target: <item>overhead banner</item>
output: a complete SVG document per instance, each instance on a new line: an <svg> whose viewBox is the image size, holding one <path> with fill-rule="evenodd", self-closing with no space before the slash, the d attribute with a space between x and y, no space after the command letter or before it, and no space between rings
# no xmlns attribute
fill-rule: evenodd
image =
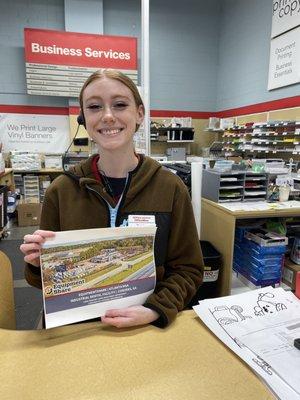
<svg viewBox="0 0 300 400"><path fill-rule="evenodd" d="M273 38L296 27L300 25L300 0L273 0L273 10L272 25L272 29L271 38Z"/></svg>
<svg viewBox="0 0 300 400"><path fill-rule="evenodd" d="M0 124L1 140L4 152L15 151L46 153L55 153L59 154L65 152L69 144L69 117L62 115L40 115L24 114L0 113Z"/></svg>
<svg viewBox="0 0 300 400"><path fill-rule="evenodd" d="M270 53L269 75L268 86L268 90L270 90L300 82L300 27L271 40Z"/></svg>
<svg viewBox="0 0 300 400"><path fill-rule="evenodd" d="M27 90L28 94L55 96L78 97L82 85L88 76L98 69L104 68L108 68L120 70L127 75L137 84L137 38L132 37L114 36L109 36L49 30L24 28L24 34Z"/></svg>

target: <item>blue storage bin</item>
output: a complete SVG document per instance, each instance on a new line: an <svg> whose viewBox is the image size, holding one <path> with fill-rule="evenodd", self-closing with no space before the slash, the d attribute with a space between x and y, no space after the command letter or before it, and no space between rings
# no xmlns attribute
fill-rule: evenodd
<svg viewBox="0 0 300 400"><path fill-rule="evenodd" d="M250 249L256 254L262 256L262 255L277 254L284 254L286 251L286 246L261 246L258 244L252 241L247 239L247 243L246 246L250 251Z"/></svg>
<svg viewBox="0 0 300 400"><path fill-rule="evenodd" d="M279 267L279 269L282 265L283 260L283 256L276 256L272 257L270 256L268 257L263 258L249 257L249 259L250 263L255 265L259 268L270 267Z"/></svg>

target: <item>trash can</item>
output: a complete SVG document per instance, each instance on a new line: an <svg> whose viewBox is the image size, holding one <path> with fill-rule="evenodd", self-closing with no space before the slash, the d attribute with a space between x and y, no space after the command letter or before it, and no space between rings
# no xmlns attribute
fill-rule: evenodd
<svg viewBox="0 0 300 400"><path fill-rule="evenodd" d="M198 301L203 299L217 297L217 289L219 273L222 263L221 255L213 246L210 242L206 241L200 240L200 243L202 251L204 264L203 282L197 291L196 295L193 298L189 305L190 308L198 303Z"/></svg>

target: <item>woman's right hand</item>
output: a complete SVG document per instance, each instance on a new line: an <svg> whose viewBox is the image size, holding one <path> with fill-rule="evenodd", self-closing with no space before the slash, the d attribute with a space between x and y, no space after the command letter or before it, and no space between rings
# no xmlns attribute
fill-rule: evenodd
<svg viewBox="0 0 300 400"><path fill-rule="evenodd" d="M41 230L36 230L33 234L29 234L25 235L23 239L23 243L20 247L21 252L24 254L24 261L38 267L40 266L40 255L41 245L45 242L47 238L55 237L55 232L51 231Z"/></svg>

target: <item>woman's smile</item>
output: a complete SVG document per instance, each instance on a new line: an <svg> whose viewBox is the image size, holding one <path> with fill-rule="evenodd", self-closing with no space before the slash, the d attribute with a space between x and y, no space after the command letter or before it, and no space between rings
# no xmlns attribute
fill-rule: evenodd
<svg viewBox="0 0 300 400"><path fill-rule="evenodd" d="M119 133L123 131L123 128L101 128L103 129L99 129L98 132L103 135L108 136L115 136L119 134Z"/></svg>

